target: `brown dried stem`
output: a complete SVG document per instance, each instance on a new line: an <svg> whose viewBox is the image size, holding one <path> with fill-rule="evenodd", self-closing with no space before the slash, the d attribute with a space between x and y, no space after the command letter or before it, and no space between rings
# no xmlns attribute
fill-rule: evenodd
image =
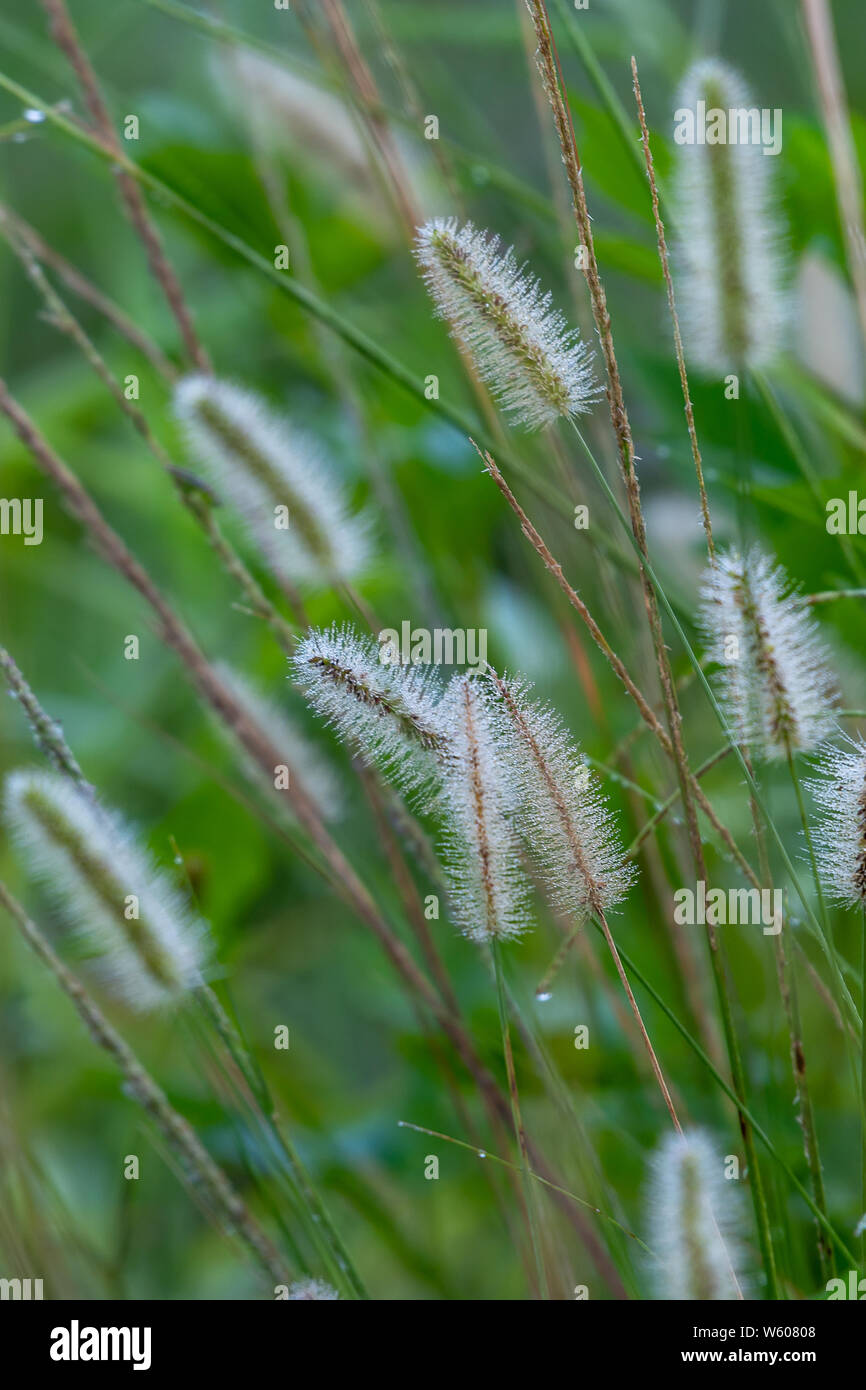
<svg viewBox="0 0 866 1390"><path fill-rule="evenodd" d="M840 221L845 242L849 269L854 287L863 341L866 345L866 238L863 219L863 186L857 154L852 135L843 79L828 0L802 0L803 14L809 39L811 55L829 144Z"/></svg>

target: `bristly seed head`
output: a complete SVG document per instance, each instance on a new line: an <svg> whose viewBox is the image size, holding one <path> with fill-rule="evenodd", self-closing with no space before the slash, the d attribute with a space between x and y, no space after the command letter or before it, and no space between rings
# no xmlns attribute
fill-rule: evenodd
<svg viewBox="0 0 866 1390"><path fill-rule="evenodd" d="M9 775L5 789L5 815L28 860L78 934L95 950L95 967L109 988L143 1013L168 1004L201 984L206 936L204 924L195 918L167 876L157 868L118 816L102 808L60 774L22 771Z"/></svg>
<svg viewBox="0 0 866 1390"><path fill-rule="evenodd" d="M634 878L634 870L624 862L614 817L573 739L553 707L530 699L531 685L521 680L503 679L491 672L489 678L496 697L492 708L507 772L518 793L518 825L525 841L538 863L555 907L572 917L604 913L625 896Z"/></svg>
<svg viewBox="0 0 866 1390"><path fill-rule="evenodd" d="M723 1179L721 1158L716 1155L709 1140L699 1131L668 1134L652 1160L649 1242L655 1257L653 1271L658 1299L711 1301L739 1299L743 1291L738 1268L741 1259L739 1235L740 1211L734 1184Z"/></svg>
<svg viewBox="0 0 866 1390"><path fill-rule="evenodd" d="M813 841L819 872L830 897L843 906L866 908L866 742L847 738L843 747L825 746L816 768L819 775L805 782L819 807L820 821L813 833Z"/></svg>
<svg viewBox="0 0 866 1390"><path fill-rule="evenodd" d="M366 520L351 514L342 492L316 443L274 412L251 391L202 375L185 378L176 389L175 410L185 427L191 451L242 516L250 534L276 572L297 583L321 587L352 578L366 563L369 551Z"/></svg>
<svg viewBox="0 0 866 1390"><path fill-rule="evenodd" d="M519 862L519 840L515 826L517 791L508 762L504 759L490 708L488 687L480 678L456 675L449 684L442 708L442 720L452 736L453 756L439 803L445 826L445 858L451 888L450 899L455 918L466 936L479 941L516 937L526 928L529 887Z"/></svg>
<svg viewBox="0 0 866 1390"><path fill-rule="evenodd" d="M807 751L815 746L834 728L835 685L827 667L827 654L821 642L816 623L792 591L785 572L755 546L744 555L735 550L717 557L717 563L707 570L702 588L701 624L707 641L709 659L721 665L721 707L738 743L746 745L756 756L769 759L786 758L789 751Z"/></svg>
<svg viewBox="0 0 866 1390"><path fill-rule="evenodd" d="M786 312L782 290L783 236L773 197L773 158L766 156L761 145L744 138L746 131L730 131L730 110L757 111L739 74L716 59L697 63L687 74L677 100L678 110L693 113L696 127L699 120L698 101L708 114L716 110L724 113L725 139L716 143L690 141L678 147L675 195L678 222L677 242L683 333L688 358L700 369L717 377L747 367L757 368L770 363L780 348Z"/></svg>
<svg viewBox="0 0 866 1390"><path fill-rule="evenodd" d="M378 765L404 791L428 790L437 784L450 753L448 736L439 716L437 683L428 668L398 666L380 662L380 649L372 639L358 636L349 626L334 626L326 630L311 630L298 646L292 664L292 675L313 709L334 727L339 736L367 761Z"/></svg>
<svg viewBox="0 0 866 1390"><path fill-rule="evenodd" d="M529 430L550 424L560 416L572 417L588 410L601 393L591 377L591 350L567 324L562 314L551 308L551 298L517 261L512 248L503 253L498 238L467 223L460 229L456 218L432 220L417 230L415 254L439 314L449 325L453 337L472 355L483 379L490 385L500 404Z"/></svg>

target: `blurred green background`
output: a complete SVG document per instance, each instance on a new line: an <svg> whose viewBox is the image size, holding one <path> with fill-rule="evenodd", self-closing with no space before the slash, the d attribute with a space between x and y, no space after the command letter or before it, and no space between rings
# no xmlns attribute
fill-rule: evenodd
<svg viewBox="0 0 866 1390"><path fill-rule="evenodd" d="M88 776L136 825L164 864L179 851L215 941L220 973L309 1165L374 1296L419 1299L524 1298L526 1274L476 1156L398 1127L400 1119L466 1137L429 1038L374 940L270 826L259 794L207 717L139 600L92 550L6 425L0 425L0 494L44 498L43 545L0 537L0 636L65 732ZM157 200L150 203L217 373L252 386L323 440L353 496L377 515L375 562L359 588L382 622L487 628L491 662L529 675L600 764L637 724L631 706L526 544L463 434L319 327L286 293L201 228ZM463 368L420 283L399 218L363 141L321 13L309 6L317 48L297 14L225 0L211 13L285 56L285 65L214 38L153 0L76 0L70 7L119 127L133 113L141 130L128 155L269 261L292 227L318 295L418 376L438 375L441 400L479 417ZM0 931L0 1272L44 1277L50 1297L237 1298L262 1296L259 1277L229 1240L202 1217L56 986L4 919ZM628 59L637 55L659 176L670 177L675 88L691 60L715 50L743 71L758 105L784 109L784 146L775 171L786 220L794 325L775 385L805 443L824 498L844 496L863 479L863 368L827 151L797 4L593 0L578 22L634 125ZM347 6L424 215L465 213L516 246L573 321L589 322L559 160L527 44L522 3L351 3ZM163 472L73 345L47 322L18 261L0 247L0 373L214 657L230 661L299 713L279 651L223 573ZM669 591L691 615L703 556L697 499L646 186L552 3L638 456L651 548ZM506 955L514 990L558 1066L576 1121L565 1125L532 1062L518 1058L527 1124L572 1190L642 1230L646 1162L666 1123L596 939L572 955L543 1006L532 995L559 943L559 929L539 901L536 929ZM0 92L0 197L182 364L176 328L148 273L104 162L47 123L23 127L20 102ZM851 584L838 546L766 406L746 389L735 407L714 383L692 380L692 392L717 535L760 537L808 592ZM652 691L652 664L625 547L568 434L559 443L512 433L508 448L559 497L559 510L518 489L570 577ZM804 1176L785 1033L769 944L753 927L726 933L753 1107L789 1164ZM804 1031L832 1216L848 1234L859 1216L858 1125L838 1030L804 978ZM107 1010L240 1185L251 1189L238 1130L215 1093L194 1034L182 1018L136 1018L110 1003ZM615 929L667 1001L696 1027L671 943L671 884L684 883L682 826L666 824ZM67 63L50 42L40 5L5 0L0 22L3 71L46 101L84 111ZM643 996L648 1024L686 1115L712 1130L723 1153L739 1153L733 1112L664 1016ZM336 836L405 940L411 939L375 828L344 754L309 718L306 726L342 767L349 808ZM188 465L165 386L149 363L54 279L119 380L138 374L141 410L176 463ZM502 1071L494 992L482 962L443 915L434 931L466 1017L491 1068ZM774 1165L766 1164L773 1223L791 1293L809 1297L819 1288L810 1217ZM647 794L643 798L605 777L629 841L675 783L643 735L617 766ZM841 601L820 612L851 709L863 703L862 607ZM858 151L866 150L861 0L836 0L833 9ZM561 1298L580 1283L600 1298L611 1293L560 1212L546 1206ZM737 770L724 763L706 783L718 811L752 854L747 803ZM685 737L695 765L721 743L704 699L684 683ZM0 768L38 761L19 709L0 703ZM0 840L0 875L44 924L57 923L18 855ZM766 791L791 853L799 855L796 808L784 776L772 774ZM335 593L308 596L314 623L354 616ZM648 1288L634 1244L619 1240L615 1254L636 1292ZM276 589L232 517L220 520L270 594ZM859 965L858 923L836 915L838 944ZM602 402L588 432L609 461L609 426ZM710 865L719 883L739 881L710 835ZM695 928L689 941L711 1015L703 940ZM485 1127L472 1086L455 1065L464 1104ZM425 140L418 112L439 116L440 148ZM141 1180L124 1182L123 1157L141 1155ZM575 531L568 513L588 502L590 530ZM290 1051L273 1051L276 1025L290 1027ZM425 1155L439 1155L440 1180L424 1180ZM574 1027L590 1025L590 1049L574 1049ZM140 659L124 660L126 635L140 636Z"/></svg>

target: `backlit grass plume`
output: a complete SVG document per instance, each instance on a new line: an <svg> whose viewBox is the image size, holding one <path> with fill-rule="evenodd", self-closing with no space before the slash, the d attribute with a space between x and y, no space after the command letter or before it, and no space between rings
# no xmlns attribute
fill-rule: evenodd
<svg viewBox="0 0 866 1390"><path fill-rule="evenodd" d="M538 862L553 904L564 913L582 918L587 913L603 913L625 896L634 874L624 860L617 835L615 819L577 747L557 712L551 706L530 699L530 685L522 680L503 679L491 673L490 680L496 695L495 714L508 771L518 793L518 823L529 849Z"/></svg>
<svg viewBox="0 0 866 1390"><path fill-rule="evenodd" d="M708 569L702 587L701 621L706 638L709 658L720 665L720 703L737 741L748 746L757 756L772 759L787 757L789 751L807 751L817 745L834 726L835 685L827 666L827 655L814 620L797 598L783 569L755 546L744 554L736 550L718 556L717 563Z"/></svg>
<svg viewBox="0 0 866 1390"><path fill-rule="evenodd" d="M380 661L380 649L372 638L357 635L350 626L334 626L326 630L312 630L299 644L292 662L293 677L315 711L330 724L355 753L380 767L404 793L437 783L442 766L449 756L449 740L438 715L438 687L428 668L411 666L406 668Z"/></svg>
<svg viewBox="0 0 866 1390"><path fill-rule="evenodd" d="M509 760L504 758L485 683L475 677L454 676L448 688L441 712L442 723L448 728L453 744L452 766L446 776L440 803L445 826L445 858L450 884L450 901L458 926L473 940L503 939L519 935L527 923L528 884L521 869L515 820L518 806L518 791Z"/></svg>
<svg viewBox="0 0 866 1390"><path fill-rule="evenodd" d="M700 1131L668 1134L653 1158L650 1199L649 1243L655 1255L653 1271L658 1299L712 1301L739 1299L743 1296L738 1268L741 1259L738 1236L739 1208L733 1182L724 1180L721 1160L708 1140Z"/></svg>
<svg viewBox="0 0 866 1390"><path fill-rule="evenodd" d="M266 732L270 742L278 754L282 756L289 773L289 788L299 787L316 807L323 821L337 820L342 813L343 803L335 771L326 761L320 752L272 699L227 663L215 661L214 666L220 681L248 713L252 722ZM262 769L244 753L243 759L252 782L263 781ZM221 734L226 734L226 726L221 723L216 725Z"/></svg>
<svg viewBox="0 0 866 1390"><path fill-rule="evenodd" d="M5 817L26 858L27 865L44 883L65 918L94 953L94 965L109 988L137 1010L148 1011L167 1004L201 984L206 933L168 877L158 869L119 817L100 807L65 778L55 773L20 771L8 776L5 787Z"/></svg>
<svg viewBox="0 0 866 1390"><path fill-rule="evenodd" d="M819 809L820 821L813 833L816 863L828 894L839 905L866 908L866 744L861 740L847 739L842 747L825 747L817 767L818 776L806 780Z"/></svg>
<svg viewBox="0 0 866 1390"><path fill-rule="evenodd" d="M681 315L687 355L701 371L718 376L747 367L758 368L770 362L778 351L784 322L784 300L781 287L783 237L773 193L774 156L764 153L765 145L751 142L752 121L761 119L739 74L718 60L698 62L687 74L679 94L675 138L678 143L675 194Z"/></svg>
<svg viewBox="0 0 866 1390"><path fill-rule="evenodd" d="M516 259L513 249L502 252L498 238L467 223L461 228L455 218L431 220L417 231L415 254L439 314L449 325L452 335L474 359L480 373L502 406L520 424L531 430L551 423L560 416L575 416L588 410L599 394L590 370L591 350L567 324L562 314L551 307L551 297Z"/></svg>
<svg viewBox="0 0 866 1390"><path fill-rule="evenodd" d="M315 442L273 411L252 391L202 375L185 378L176 389L175 410L185 428L190 451L244 519L251 536L275 571L294 583L323 586L352 578L366 563L368 552L366 521L351 514L340 487Z"/></svg>

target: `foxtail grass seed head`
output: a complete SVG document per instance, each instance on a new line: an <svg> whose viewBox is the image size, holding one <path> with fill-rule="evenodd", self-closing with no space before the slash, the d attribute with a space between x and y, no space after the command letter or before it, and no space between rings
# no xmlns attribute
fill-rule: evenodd
<svg viewBox="0 0 866 1390"><path fill-rule="evenodd" d="M369 551L367 522L351 513L340 488L315 441L275 413L252 391L201 374L182 380L175 393L175 410L186 431L189 450L244 519L250 535L275 571L293 583L323 587L353 578L366 564Z"/></svg>
<svg viewBox="0 0 866 1390"><path fill-rule="evenodd" d="M288 1301L332 1301L339 1300L339 1293L324 1281L316 1279L305 1279L294 1283L289 1286L288 1295Z"/></svg>
<svg viewBox="0 0 866 1390"><path fill-rule="evenodd" d="M61 912L94 954L94 967L109 988L133 1008L145 1012L164 1006L201 984L207 938L203 922L195 918L170 880L153 862L118 816L100 807L65 778L55 773L21 771L10 774L5 783L5 818L28 863L56 901Z"/></svg>
<svg viewBox="0 0 866 1390"><path fill-rule="evenodd" d="M816 769L819 775L806 781L819 809L820 821L813 832L813 842L819 871L829 897L842 906L866 908L866 744L860 739L847 739L842 747L827 745L823 748Z"/></svg>
<svg viewBox="0 0 866 1390"><path fill-rule="evenodd" d="M657 1299L669 1300L725 1301L740 1298L743 1283L738 1272L741 1262L738 1195L723 1175L722 1161L705 1135L699 1131L669 1134L655 1153L652 1163L649 1217L649 1243L654 1253L653 1273Z"/></svg>
<svg viewBox="0 0 866 1390"><path fill-rule="evenodd" d="M314 804L322 819L329 823L339 819L343 810L343 801L335 770L306 736L271 698L227 663L215 661L214 668L220 681L231 693L237 702L248 714L252 722L265 732L276 753L281 756L289 774L289 788L299 787ZM241 753L251 781L262 781L262 769L253 759ZM221 734L227 734L225 723L214 720L215 725Z"/></svg>
<svg viewBox="0 0 866 1390"><path fill-rule="evenodd" d="M774 159L765 154L765 143L752 143L755 122L763 120L739 74L718 60L698 62L687 74L679 94L675 138L678 145L674 197L677 219L678 287L686 355L699 370L718 377L745 367L760 368L770 363L779 351L785 322L785 306L783 290L784 238L774 190ZM781 112L766 113L780 122Z"/></svg>
<svg viewBox="0 0 866 1390"><path fill-rule="evenodd" d="M807 751L819 744L834 727L835 686L815 620L793 592L784 570L755 546L744 554L734 550L718 555L716 564L707 569L702 587L701 624L706 638L708 658L720 666L720 703L737 742L748 746L757 756L769 759L787 758L788 752Z"/></svg>
<svg viewBox="0 0 866 1390"><path fill-rule="evenodd" d="M516 259L513 249L501 251L499 238L453 219L434 219L417 230L415 254L440 317L448 323L452 335L473 358L482 377L514 421L530 430L550 424L560 416L574 417L588 410L600 394L591 373L591 350L567 324L562 314L551 307L551 297Z"/></svg>
<svg viewBox="0 0 866 1390"><path fill-rule="evenodd" d="M575 742L554 708L530 698L531 685L521 679L504 679L490 675L495 724L498 728L502 765L518 793L518 826L538 865L552 901L559 911L577 918L593 912L606 912L626 895L634 879L634 869L624 861L615 818L599 788L598 781L583 760Z"/></svg>
<svg viewBox="0 0 866 1390"><path fill-rule="evenodd" d="M503 756L485 682L476 677L455 676L450 683L442 706L442 720L451 735L454 759L445 779L439 807L445 825L444 854L450 886L449 900L457 923L468 938L479 941L517 937L527 926L529 889L519 861L519 841L514 822L517 811L517 791L511 767Z"/></svg>
<svg viewBox="0 0 866 1390"><path fill-rule="evenodd" d="M368 762L377 765L403 792L429 790L438 783L440 772L449 755L449 741L438 712L440 693L429 668L398 666L380 661L381 650L372 638L358 635L350 626L333 626L326 630L311 630L298 646L292 664L292 676L316 713L330 724L345 743Z"/></svg>

